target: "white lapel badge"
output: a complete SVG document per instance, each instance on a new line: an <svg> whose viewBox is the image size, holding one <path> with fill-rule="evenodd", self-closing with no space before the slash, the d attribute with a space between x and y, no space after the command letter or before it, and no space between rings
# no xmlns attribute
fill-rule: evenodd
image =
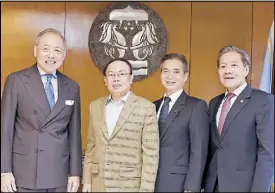
<svg viewBox="0 0 275 193"><path fill-rule="evenodd" d="M245 100L241 100L240 103L243 103L244 101Z"/></svg>
<svg viewBox="0 0 275 193"><path fill-rule="evenodd" d="M66 105L72 106L74 104L74 100L66 100L65 102L65 106Z"/></svg>

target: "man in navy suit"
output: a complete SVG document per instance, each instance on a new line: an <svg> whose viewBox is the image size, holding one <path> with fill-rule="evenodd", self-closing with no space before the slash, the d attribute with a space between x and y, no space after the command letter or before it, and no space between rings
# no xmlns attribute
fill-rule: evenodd
<svg viewBox="0 0 275 193"><path fill-rule="evenodd" d="M187 95L187 93L182 89L188 77L188 70L187 61L184 55L173 53L164 56L161 62L161 80L162 84L165 88L165 92L164 97L154 102L156 105L160 137L160 156L158 172L155 187L155 192L200 192L201 188L201 182L207 157L209 134L210 125L207 106L205 101Z"/></svg>
<svg viewBox="0 0 275 193"><path fill-rule="evenodd" d="M246 78L249 72L250 62L248 54L243 50L237 47L228 45L220 50L217 63L219 77L222 85L226 88L225 93L213 98L210 102L209 108L211 121L211 135L209 155L209 161L207 168L205 182L205 192L269 192L271 186L274 167L274 96L256 89L251 88L246 82Z"/></svg>

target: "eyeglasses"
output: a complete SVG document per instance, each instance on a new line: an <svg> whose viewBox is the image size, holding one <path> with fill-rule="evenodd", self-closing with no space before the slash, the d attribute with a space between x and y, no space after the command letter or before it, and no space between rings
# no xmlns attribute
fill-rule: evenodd
<svg viewBox="0 0 275 193"><path fill-rule="evenodd" d="M110 79L114 79L116 76L121 79L126 78L126 76L130 74L131 73L121 72L119 73L111 73L107 74L107 77Z"/></svg>

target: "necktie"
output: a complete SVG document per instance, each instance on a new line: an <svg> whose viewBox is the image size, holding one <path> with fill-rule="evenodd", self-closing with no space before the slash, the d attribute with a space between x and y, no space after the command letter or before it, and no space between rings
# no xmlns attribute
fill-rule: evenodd
<svg viewBox="0 0 275 193"><path fill-rule="evenodd" d="M158 121L160 132L160 136L162 131L162 130L165 124L165 121L169 111L169 103L171 100L171 98L169 97L165 97L164 100L164 102L159 115L159 119Z"/></svg>
<svg viewBox="0 0 275 193"><path fill-rule="evenodd" d="M228 95L227 93L226 99L223 104L220 116L218 126L218 130L220 136L221 134L225 120L228 113L230 109L230 105L231 99L236 95L233 93L229 93Z"/></svg>
<svg viewBox="0 0 275 193"><path fill-rule="evenodd" d="M52 110L55 104L54 91L53 86L51 82L51 80L53 77L53 75L51 74L46 74L45 76L47 77L47 81L45 86L45 90L46 94L49 104L51 110Z"/></svg>

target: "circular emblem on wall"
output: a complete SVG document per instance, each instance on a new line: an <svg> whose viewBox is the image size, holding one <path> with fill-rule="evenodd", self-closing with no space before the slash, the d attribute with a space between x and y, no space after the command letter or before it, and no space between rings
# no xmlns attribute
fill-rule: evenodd
<svg viewBox="0 0 275 193"><path fill-rule="evenodd" d="M167 38L166 29L161 19L156 12L142 3L134 2L118 2L111 5L103 10L95 19L91 27L89 34L89 39L88 44L91 57L99 69L103 71L105 65L110 61L116 58L123 58L129 61L133 68L134 81L143 79L154 72L160 64L161 58L166 54L167 48Z"/></svg>

